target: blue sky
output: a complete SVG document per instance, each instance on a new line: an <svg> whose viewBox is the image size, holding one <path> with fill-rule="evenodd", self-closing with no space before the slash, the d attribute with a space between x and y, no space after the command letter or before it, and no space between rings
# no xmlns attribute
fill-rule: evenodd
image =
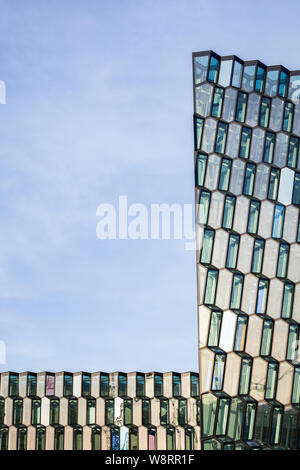
<svg viewBox="0 0 300 470"><path fill-rule="evenodd" d="M0 78L7 83L7 104L0 106L0 337L7 345L7 362L0 370L87 370L197 370L196 270L194 253L185 251L183 241L101 241L96 238L96 209L100 203L115 203L120 195L127 195L129 203L193 203L192 81L191 56L193 51L212 49L222 55L235 54L246 60L258 59L269 65L280 63L291 69L300 69L299 48L299 2L290 0L287 8L282 9L282 2L265 0L259 2L182 0L25 0L0 0Z"/></svg>

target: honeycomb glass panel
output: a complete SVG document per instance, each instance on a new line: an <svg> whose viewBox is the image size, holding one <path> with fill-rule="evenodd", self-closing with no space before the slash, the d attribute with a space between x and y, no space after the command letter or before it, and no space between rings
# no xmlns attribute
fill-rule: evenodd
<svg viewBox="0 0 300 470"><path fill-rule="evenodd" d="M263 329L261 346L260 355L264 357L266 357L270 356L271 352L272 342L273 333L274 323L272 319L265 319L263 325Z"/></svg>
<svg viewBox="0 0 300 470"><path fill-rule="evenodd" d="M255 65L245 65L244 68L243 79L242 84L242 88L247 91L252 91L254 87L255 72L256 68Z"/></svg>
<svg viewBox="0 0 300 470"><path fill-rule="evenodd" d="M240 352L244 351L246 342L247 333L248 317L244 316L246 315L238 315L237 323L235 336L234 349L235 352Z"/></svg>
<svg viewBox="0 0 300 470"><path fill-rule="evenodd" d="M227 424L229 413L230 403L230 399L228 398L220 398L219 402L218 413L216 429L216 435L218 436L222 436L226 434Z"/></svg>
<svg viewBox="0 0 300 470"><path fill-rule="evenodd" d="M247 403L246 407L245 418L244 430L243 435L243 439L246 441L251 441L253 438L256 413L256 403Z"/></svg>
<svg viewBox="0 0 300 470"><path fill-rule="evenodd" d="M270 112L271 106L271 100L268 98L263 96L261 100L260 114L259 121L259 125L262 127L269 127Z"/></svg>
<svg viewBox="0 0 300 470"><path fill-rule="evenodd" d="M299 138L291 135L289 143L288 157L287 166L291 168L296 168L298 163L299 143Z"/></svg>
<svg viewBox="0 0 300 470"><path fill-rule="evenodd" d="M256 238L254 244L253 254L251 272L255 274L257 274L261 273L263 260L264 252L264 245L265 243L263 239Z"/></svg>
<svg viewBox="0 0 300 470"><path fill-rule="evenodd" d="M244 404L242 400L238 398L237 398L232 399L232 400L230 412L230 416L228 430L228 436L234 440L237 441L241 439L242 428L243 424L244 408Z"/></svg>
<svg viewBox="0 0 300 470"><path fill-rule="evenodd" d="M197 223L200 224L206 224L207 222L208 215L209 211L210 199L211 195L210 191L202 190L200 194L199 204L198 213L198 218Z"/></svg>
<svg viewBox="0 0 300 470"><path fill-rule="evenodd" d="M209 67L208 77L208 81L216 83L217 81L219 66L220 62L218 58L212 55L211 55Z"/></svg>
<svg viewBox="0 0 300 470"><path fill-rule="evenodd" d="M300 205L300 173L295 173L294 182L293 194L292 203L296 205Z"/></svg>
<svg viewBox="0 0 300 470"><path fill-rule="evenodd" d="M237 264L237 260L239 247L239 242L240 238L239 235L235 234L230 234L229 238L228 247L227 257L226 264L226 268L231 269L235 269Z"/></svg>
<svg viewBox="0 0 300 470"><path fill-rule="evenodd" d="M211 314L210 330L209 331L208 346L211 347L217 347L219 342L220 332L222 317L222 313L221 311L213 310Z"/></svg>
<svg viewBox="0 0 300 470"><path fill-rule="evenodd" d="M293 119L294 107L293 103L287 102L285 103L283 119L283 124L282 129L287 132L291 132L292 130Z"/></svg>
<svg viewBox="0 0 300 470"><path fill-rule="evenodd" d="M280 407L274 407L273 413L271 431L270 438L270 442L273 446L280 443L281 433L282 423L283 413L283 409Z"/></svg>
<svg viewBox="0 0 300 470"><path fill-rule="evenodd" d="M276 204L274 210L273 222L272 233L272 238L279 239L281 239L283 231L285 214L285 208L284 206L280 204Z"/></svg>
<svg viewBox="0 0 300 470"><path fill-rule="evenodd" d="M222 191L228 191L230 180L232 161L226 158L223 158L222 160L220 172L219 182L218 189Z"/></svg>
<svg viewBox="0 0 300 470"><path fill-rule="evenodd" d="M266 384L265 399L268 400L272 400L275 398L276 394L278 371L279 367L277 362L269 362L268 366L267 379Z"/></svg>
<svg viewBox="0 0 300 470"><path fill-rule="evenodd" d="M205 81L206 81L208 68L209 55L205 55L201 56L198 56L194 57L194 80L195 84L201 83Z"/></svg>
<svg viewBox="0 0 300 470"><path fill-rule="evenodd" d="M279 249L279 253L277 269L277 277L280 278L286 278L288 266L289 252L289 245L284 243L281 243Z"/></svg>
<svg viewBox="0 0 300 470"><path fill-rule="evenodd" d="M204 394L202 397L202 426L203 428L202 433L204 437L213 435L214 431L215 422L217 405L217 397L211 394Z"/></svg>
<svg viewBox="0 0 300 470"><path fill-rule="evenodd" d="M226 196L225 200L223 217L222 226L222 227L226 229L230 229L232 228L234 212L235 204L235 197L233 196Z"/></svg>
<svg viewBox="0 0 300 470"><path fill-rule="evenodd" d="M201 85L195 89L195 95L196 113L204 117L207 117L210 113L211 106L212 102L212 98L213 88L210 84L206 83L202 85Z"/></svg>
<svg viewBox="0 0 300 470"><path fill-rule="evenodd" d="M286 359L289 361L297 361L298 357L299 334L299 325L295 324L290 324L289 329L288 345L287 350L287 354Z"/></svg>
<svg viewBox="0 0 300 470"><path fill-rule="evenodd" d="M250 128L244 127L242 129L241 137L240 150L239 154L240 158L243 158L248 159L249 157L250 148L251 142L251 136L252 132Z"/></svg>
<svg viewBox="0 0 300 470"><path fill-rule="evenodd" d="M266 312L268 294L269 282L267 279L261 279L259 280L258 289L256 311L257 314L265 314Z"/></svg>
<svg viewBox="0 0 300 470"><path fill-rule="evenodd" d="M226 357L225 354L216 354L215 359L214 369L212 383L212 390L222 390L224 374L225 364Z"/></svg>
<svg viewBox="0 0 300 470"><path fill-rule="evenodd" d="M200 153L197 155L196 164L196 176L195 178L196 186L203 186L205 177L207 162L207 155L205 154Z"/></svg>
<svg viewBox="0 0 300 470"><path fill-rule="evenodd" d="M243 68L242 64L236 60L235 59L234 64L232 80L232 86L236 87L238 88L239 86L240 88L243 69Z"/></svg>
<svg viewBox="0 0 300 470"><path fill-rule="evenodd" d="M217 270L209 269L207 273L207 278L206 282L205 295L204 304L209 305L213 305L215 302L216 290L217 286L218 272Z"/></svg>
<svg viewBox="0 0 300 470"><path fill-rule="evenodd" d="M276 136L274 133L267 131L269 132L266 132L265 144L264 151L264 162L272 164L273 162L275 146Z"/></svg>
<svg viewBox="0 0 300 470"><path fill-rule="evenodd" d="M277 91L279 75L279 70L268 70L267 74L265 90L266 95L271 96L275 96L277 95Z"/></svg>
<svg viewBox="0 0 300 470"><path fill-rule="evenodd" d="M244 358L242 359L241 370L240 378L239 391L239 395L248 395L250 386L251 373L252 367L252 359L250 358Z"/></svg>
<svg viewBox="0 0 300 470"><path fill-rule="evenodd" d="M218 127L216 140L215 147L215 152L218 153L223 154L225 153L226 143L228 128L228 124L221 122L219 122Z"/></svg>
<svg viewBox="0 0 300 470"><path fill-rule="evenodd" d="M214 231L210 229L204 229L203 243L202 247L201 256L201 263L206 264L210 264L211 262L213 248L214 238Z"/></svg>
<svg viewBox="0 0 300 470"><path fill-rule="evenodd" d="M220 85L226 87L230 85L231 79L232 70L233 62L232 60L222 60L220 66L220 70L218 82Z"/></svg>
<svg viewBox="0 0 300 470"><path fill-rule="evenodd" d="M195 119L195 135L194 137L195 143L194 143L196 151L201 149L203 130L204 128L204 119L197 117Z"/></svg>
<svg viewBox="0 0 300 470"><path fill-rule="evenodd" d="M277 200L279 186L280 174L280 170L276 168L271 168L270 174L269 185L268 195L268 199L275 201Z"/></svg>
<svg viewBox="0 0 300 470"><path fill-rule="evenodd" d="M294 374L294 378L292 396L292 403L298 405L300 404L300 368L299 366L295 368Z"/></svg>
<svg viewBox="0 0 300 470"><path fill-rule="evenodd" d="M230 305L231 310L232 309L240 309L242 295L243 283L243 275L239 274L234 274L233 278L232 289Z"/></svg>
<svg viewBox="0 0 300 470"><path fill-rule="evenodd" d="M219 87L215 87L212 106L211 113L211 115L214 117L219 118L221 117L223 101L224 97L224 89Z"/></svg>
<svg viewBox="0 0 300 470"><path fill-rule="evenodd" d="M246 112L248 96L246 93L240 92L239 91L238 95L236 113L236 121L243 123L245 122Z"/></svg>
<svg viewBox="0 0 300 470"><path fill-rule="evenodd" d="M255 200L251 200L249 210L249 215L247 228L247 232L253 235L257 233L259 219L260 207L260 202Z"/></svg>
<svg viewBox="0 0 300 470"><path fill-rule="evenodd" d="M265 69L258 65L257 68L255 86L255 91L259 93L263 93L264 89L265 83L266 74Z"/></svg>
<svg viewBox="0 0 300 470"><path fill-rule="evenodd" d="M284 98L287 97L288 87L288 74L282 70L280 73L279 84L278 91L278 95Z"/></svg>

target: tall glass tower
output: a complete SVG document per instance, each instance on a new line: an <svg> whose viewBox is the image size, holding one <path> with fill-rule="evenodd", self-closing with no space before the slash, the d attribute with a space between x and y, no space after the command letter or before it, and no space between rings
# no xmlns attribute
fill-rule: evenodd
<svg viewBox="0 0 300 470"><path fill-rule="evenodd" d="M299 138L300 134L300 71L290 71L282 66L267 66L257 60L245 62L235 56L221 57L211 51L193 53L194 96L195 178L196 215L198 247L197 261L200 383L201 404L201 436L203 449L249 449L253 448L296 449L300 447L300 355L299 350L300 306L300 226L299 222L300 190Z"/></svg>

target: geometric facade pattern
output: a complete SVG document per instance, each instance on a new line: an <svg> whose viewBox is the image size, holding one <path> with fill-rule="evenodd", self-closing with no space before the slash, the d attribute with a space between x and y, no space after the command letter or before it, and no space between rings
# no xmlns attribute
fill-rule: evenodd
<svg viewBox="0 0 300 470"><path fill-rule="evenodd" d="M267 66L259 61L243 61L235 56L221 57L211 51L193 53L194 95L195 177L196 218L198 244L197 259L200 384L200 394L202 406L201 435L203 449L300 449L300 356L298 347L300 326L300 169L299 148L300 126L300 71L291 72L282 66Z"/></svg>
<svg viewBox="0 0 300 470"><path fill-rule="evenodd" d="M0 450L176 450L200 450L200 427L199 378L197 373L140 373L136 372L128 373L86 373L82 372L74 373L63 372L55 373L18 373L7 372L0 375Z"/></svg>

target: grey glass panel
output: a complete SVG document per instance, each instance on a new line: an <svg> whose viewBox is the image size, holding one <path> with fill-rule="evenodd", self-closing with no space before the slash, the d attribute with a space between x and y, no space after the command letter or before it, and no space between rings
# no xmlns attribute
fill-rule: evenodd
<svg viewBox="0 0 300 470"><path fill-rule="evenodd" d="M276 204L274 210L273 223L272 234L272 238L278 239L282 238L283 229L284 225L285 209L285 207L279 204Z"/></svg>
<svg viewBox="0 0 300 470"><path fill-rule="evenodd" d="M243 438L246 441L251 441L253 438L255 420L256 410L256 404L254 403L247 403L246 407L245 420Z"/></svg>
<svg viewBox="0 0 300 470"><path fill-rule="evenodd" d="M257 201L251 200L249 210L249 216L248 221L247 232L251 234L255 234L257 233L259 217L260 208L260 204L259 201Z"/></svg>
<svg viewBox="0 0 300 470"><path fill-rule="evenodd" d="M231 229L232 227L234 213L235 203L235 197L231 196L226 196L225 200L223 218L222 227L227 229Z"/></svg>
<svg viewBox="0 0 300 470"><path fill-rule="evenodd" d="M206 171L207 159L207 155L201 153L197 155L196 166L196 176L195 178L196 186L203 186L204 184L204 180Z"/></svg>
<svg viewBox="0 0 300 470"><path fill-rule="evenodd" d="M206 394L202 396L202 416L203 436L209 436L213 435L216 415L217 401L217 397L216 397L211 394Z"/></svg>
<svg viewBox="0 0 300 470"><path fill-rule="evenodd" d="M96 400L94 399L88 399L87 402L87 424L90 425L96 424Z"/></svg>
<svg viewBox="0 0 300 470"><path fill-rule="evenodd" d="M283 168L286 164L288 148L288 143L289 139L287 135L280 133L277 136L274 163L278 166Z"/></svg>
<svg viewBox="0 0 300 470"><path fill-rule="evenodd" d="M244 127L243 126L241 136L240 151L239 155L241 159L242 158L248 159L249 157L250 148L251 142L251 136L252 132L250 128Z"/></svg>
<svg viewBox="0 0 300 470"><path fill-rule="evenodd" d="M230 413L230 417L228 431L228 436L235 440L239 440L241 437L242 427L243 423L244 409L244 405L242 400L237 398L233 398L232 401Z"/></svg>
<svg viewBox="0 0 300 470"><path fill-rule="evenodd" d="M288 158L287 166L291 168L296 168L297 166L298 161L299 145L299 138L291 135L289 143Z"/></svg>
<svg viewBox="0 0 300 470"><path fill-rule="evenodd" d="M261 100L260 114L259 125L262 127L267 127L269 126L269 122L271 105L271 100L268 98L263 96Z"/></svg>
<svg viewBox="0 0 300 470"><path fill-rule="evenodd" d="M300 134L300 99L297 103L296 101L294 112L293 127L293 133L299 136Z"/></svg>
<svg viewBox="0 0 300 470"><path fill-rule="evenodd" d="M230 399L228 398L220 398L219 406L218 410L218 414L216 430L216 435L221 436L226 434L227 424L229 412L230 403Z"/></svg>
<svg viewBox="0 0 300 470"><path fill-rule="evenodd" d="M269 281L266 279L261 279L259 280L258 289L256 311L257 314L265 314L266 312L268 293Z"/></svg>
<svg viewBox="0 0 300 470"><path fill-rule="evenodd" d="M261 162L262 160L264 146L265 136L265 131L259 128L255 128L252 133L252 139L250 155L250 159L255 162Z"/></svg>
<svg viewBox="0 0 300 470"><path fill-rule="evenodd" d="M41 403L40 399L35 399L37 400L32 400L32 425L39 425L41 422Z"/></svg>
<svg viewBox="0 0 300 470"><path fill-rule="evenodd" d="M243 80L242 84L242 88L247 91L252 91L254 87L255 71L256 68L255 65L245 65L244 67Z"/></svg>
<svg viewBox="0 0 300 470"><path fill-rule="evenodd" d="M288 265L289 253L289 245L284 243L280 243L277 271L277 277L280 278L285 278L287 274Z"/></svg>
<svg viewBox="0 0 300 470"><path fill-rule="evenodd" d="M291 318L292 314L293 305L294 297L294 285L290 283L285 283L284 288L283 300L282 305L282 315L281 313L282 318L287 319Z"/></svg>
<svg viewBox="0 0 300 470"><path fill-rule="evenodd" d="M211 196L210 192L206 191L207 190L202 190L200 194L199 206L198 211L198 216L197 223L200 224L206 224L207 222L208 215L210 202L210 196Z"/></svg>
<svg viewBox="0 0 300 470"><path fill-rule="evenodd" d="M289 361L297 361L298 356L299 334L299 325L295 324L290 324L288 341L287 354L286 359Z"/></svg>
<svg viewBox="0 0 300 470"><path fill-rule="evenodd" d="M234 274L233 278L230 305L231 310L232 309L240 309L242 295L243 283L243 276L240 274Z"/></svg>
<svg viewBox="0 0 300 470"><path fill-rule="evenodd" d="M59 399L51 399L50 402L50 425L58 425L59 423L59 406L60 402Z"/></svg>
<svg viewBox="0 0 300 470"><path fill-rule="evenodd" d="M262 200L266 198L267 194L268 185L269 177L269 169L266 165L260 164L257 167L256 174L256 178L254 196Z"/></svg>
<svg viewBox="0 0 300 470"><path fill-rule="evenodd" d="M250 196L252 196L253 195L255 178L256 168L255 164L247 163L246 168L244 183L243 194Z"/></svg>
<svg viewBox="0 0 300 470"><path fill-rule="evenodd" d="M209 333L208 346L211 347L217 347L219 342L220 331L222 318L222 312L213 310L211 316L210 329Z"/></svg>
<svg viewBox="0 0 300 470"><path fill-rule="evenodd" d="M273 200L277 200L279 186L280 174L280 170L276 168L271 168L270 174L269 187L268 195L268 199Z"/></svg>
<svg viewBox="0 0 300 470"><path fill-rule="evenodd" d="M225 354L216 354L215 359L214 370L213 375L212 386L212 390L222 390L224 373L225 365L225 358L226 358Z"/></svg>
<svg viewBox="0 0 300 470"><path fill-rule="evenodd" d="M244 358L242 361L241 368L240 380L239 389L239 395L248 395L250 386L250 382L252 366L252 359L248 358Z"/></svg>
<svg viewBox="0 0 300 470"><path fill-rule="evenodd" d="M288 449L297 449L297 441L298 427L299 429L298 422L298 414L299 414L296 410L292 409L285 412L284 417L282 433L282 444Z"/></svg>
<svg viewBox="0 0 300 470"><path fill-rule="evenodd" d="M210 153L213 152L216 130L217 123L215 120L211 119L207 119L205 123L204 133L203 135L202 144L202 148L206 153Z"/></svg>
<svg viewBox="0 0 300 470"><path fill-rule="evenodd" d="M273 161L274 156L275 142L276 136L274 133L268 132L267 131L266 135L264 153L264 162L268 163L272 163Z"/></svg>
<svg viewBox="0 0 300 470"><path fill-rule="evenodd" d="M219 174L220 158L219 156L213 154L211 155L210 155L208 159L206 172L205 185L206 189L213 190L217 188L217 183Z"/></svg>
<svg viewBox="0 0 300 470"><path fill-rule="evenodd" d="M247 330L248 320L247 316L242 315L238 315L236 331L235 335L234 350L236 352L240 352L244 351L245 347Z"/></svg>
<svg viewBox="0 0 300 470"><path fill-rule="evenodd" d="M238 95L236 113L236 121L243 122L241 123L245 122L246 113L247 101L248 96L246 93L240 92L239 91Z"/></svg>
<svg viewBox="0 0 300 470"><path fill-rule="evenodd" d="M260 97L260 96L254 93L251 93L248 98L247 114L246 123L251 126L256 126L258 122L259 111Z"/></svg>
<svg viewBox="0 0 300 470"><path fill-rule="evenodd" d="M257 274L261 273L263 260L264 252L264 240L260 239L255 239L254 246L253 254L252 265L251 271L256 274Z"/></svg>
<svg viewBox="0 0 300 470"><path fill-rule="evenodd" d="M209 83L208 85L207 83L195 88L195 95L196 113L202 115L200 116L206 117L210 114L210 110L212 101L212 96L213 88Z"/></svg>
<svg viewBox="0 0 300 470"><path fill-rule="evenodd" d="M268 366L267 379L266 384L265 399L269 400L273 400L275 398L276 394L277 385L278 369L278 364L275 362L269 362Z"/></svg>
<svg viewBox="0 0 300 470"><path fill-rule="evenodd" d="M293 194L292 203L296 205L300 205L300 173L295 173L294 182Z"/></svg>
<svg viewBox="0 0 300 470"><path fill-rule="evenodd" d="M62 427L58 427L56 428L55 428L54 447L55 450L64 450L64 428Z"/></svg>
<svg viewBox="0 0 300 470"><path fill-rule="evenodd" d="M241 195L242 193L244 178L244 172L245 162L239 159L237 159L233 161L232 168L232 173L230 185L230 192L236 195Z"/></svg>
<svg viewBox="0 0 300 470"><path fill-rule="evenodd" d="M222 60L220 66L220 70L218 83L223 86L226 87L230 85L232 69L233 61L231 60Z"/></svg>
<svg viewBox="0 0 300 470"><path fill-rule="evenodd" d="M270 122L269 126L272 130L277 131L281 130L282 125L283 113L284 104L283 100L282 100L278 98L274 98L272 102L271 115Z"/></svg>
<svg viewBox="0 0 300 470"><path fill-rule="evenodd" d="M239 247L239 239L240 239L239 235L235 234L230 234L228 246L227 258L226 263L226 268L231 269L235 269L237 264L237 260Z"/></svg>
<svg viewBox="0 0 300 470"><path fill-rule="evenodd" d="M227 159L228 158L223 158L222 161L220 173L218 189L224 191L228 191L230 179L231 169L232 164L231 160Z"/></svg>
<svg viewBox="0 0 300 470"><path fill-rule="evenodd" d="M260 355L263 356L270 356L271 352L272 341L273 331L274 322L270 319L265 319L263 324L263 328L262 339Z"/></svg>
<svg viewBox="0 0 300 470"><path fill-rule="evenodd" d="M220 118L221 116L223 102L224 94L224 90L223 88L215 87L212 106L211 115L217 118Z"/></svg>
<svg viewBox="0 0 300 470"><path fill-rule="evenodd" d="M216 140L215 148L215 152L218 153L223 154L225 151L226 143L228 128L228 124L221 122L219 122Z"/></svg>
<svg viewBox="0 0 300 470"><path fill-rule="evenodd" d="M160 421L161 425L165 425L169 424L169 404L168 400L162 399L164 400L160 400Z"/></svg>
<svg viewBox="0 0 300 470"><path fill-rule="evenodd" d="M281 443L280 442L281 435L282 421L283 414L283 410L284 409L275 407L273 411L272 428L271 426L270 442L272 445Z"/></svg>
<svg viewBox="0 0 300 470"><path fill-rule="evenodd" d="M272 96L276 96L277 92L278 82L279 74L279 70L269 70L267 73L266 85L265 90L266 95Z"/></svg>
<svg viewBox="0 0 300 470"><path fill-rule="evenodd" d="M263 93L264 89L265 81L266 74L265 69L258 65L257 68L255 86L255 91L260 92L258 93Z"/></svg>
<svg viewBox="0 0 300 470"><path fill-rule="evenodd" d="M209 229L205 229L204 232L202 249L201 254L201 263L206 264L210 264L211 262L213 248L214 238L214 231Z"/></svg>
<svg viewBox="0 0 300 470"><path fill-rule="evenodd" d="M293 103L287 102L285 104L284 110L283 123L283 127L282 127L284 131L291 132L292 130L293 119L294 107Z"/></svg>
<svg viewBox="0 0 300 470"><path fill-rule="evenodd" d="M236 89L228 88L225 92L224 107L223 105L222 118L226 121L234 121L236 103L237 93Z"/></svg>
<svg viewBox="0 0 300 470"><path fill-rule="evenodd" d="M296 100L300 100L300 74L296 75L292 75L290 76L289 85L289 91L288 98L295 102Z"/></svg>
<svg viewBox="0 0 300 470"><path fill-rule="evenodd" d="M70 374L64 374L64 396L72 396L73 394L73 376Z"/></svg>
<svg viewBox="0 0 300 470"><path fill-rule="evenodd" d="M234 65L232 81L232 86L239 88L241 84L241 79L242 75L243 67L241 63L237 61L234 61Z"/></svg>
<svg viewBox="0 0 300 470"><path fill-rule="evenodd" d="M209 55L204 55L206 56L202 56L194 57L194 78L195 84L197 84L205 81L206 80L208 65Z"/></svg>
<svg viewBox="0 0 300 470"><path fill-rule="evenodd" d="M232 158L236 158L238 156L240 140L241 128L239 125L232 123L234 124L230 124L229 129L227 143L226 154Z"/></svg>
<svg viewBox="0 0 300 470"><path fill-rule="evenodd" d="M204 303L208 305L213 305L215 301L216 292L218 275L218 271L210 269L207 273L206 287L205 292L205 296Z"/></svg>
<svg viewBox="0 0 300 470"><path fill-rule="evenodd" d="M198 150L201 148L202 137L204 124L204 120L201 118L197 118L199 117L195 118L195 149Z"/></svg>

